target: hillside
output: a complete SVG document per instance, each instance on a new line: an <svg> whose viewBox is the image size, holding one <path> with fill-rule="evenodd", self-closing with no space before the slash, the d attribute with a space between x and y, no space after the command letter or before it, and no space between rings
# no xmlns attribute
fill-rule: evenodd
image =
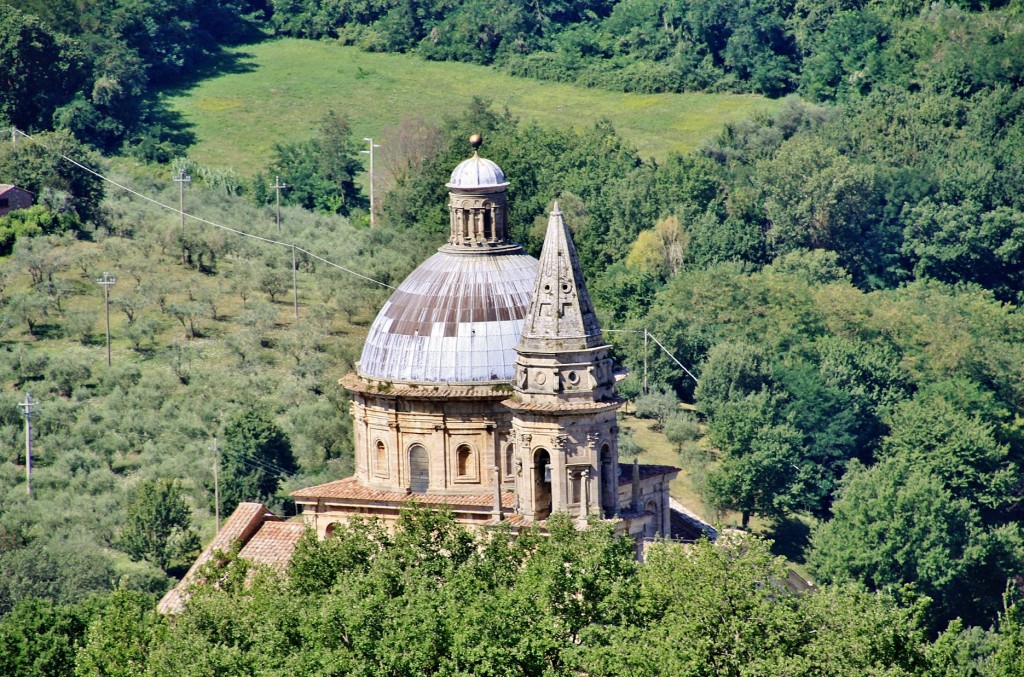
<svg viewBox="0 0 1024 677"><path fill-rule="evenodd" d="M410 55L366 52L334 43L292 39L279 39L228 50L232 64L223 74L202 81L187 90L166 93L164 103L180 116L197 141L187 153L201 163L232 168L244 175L253 174L270 160L274 144L307 139L330 108L349 116L356 138L372 136L383 143L382 129L408 118L435 123L466 110L474 96L490 100L497 109L506 108L515 116L547 125L583 128L607 117L625 140L637 148L641 157L663 159L671 152L687 152L728 123L748 118L756 111L772 111L780 104L756 95L708 94L629 94L509 76L485 67L462 63L425 61Z"/></svg>
<svg viewBox="0 0 1024 677"><path fill-rule="evenodd" d="M527 644L554 627L544 608L576 614L578 600L617 615L641 595L648 618L590 616L526 674L695 674L736 649L791 642L784 657L742 658L734 672L865 675L899 662L892 674L1023 675L1024 571L1024 292L1024 15L1018 2L735 3L728 0L587 0L581 3L455 0L164 3L0 0L0 63L16 64L0 97L0 128L22 131L0 142L0 179L36 193L40 204L0 219L0 643L0 674L96 674L105 665L148 667L151 674L210 674L228 653L241 661L224 674L318 673L318 659L343 674L397 660L395 674L422 674L487 643L437 631L439 617L479 630L479 619L523 621ZM618 385L638 417L620 424L621 455L684 467L672 490L722 522L778 539L735 551L700 546L710 565L688 574L684 560L637 568L628 552L610 597L586 596L611 580L587 553L625 549L615 540L557 552L535 579L543 593L512 591L512 606L494 607L492 591L522 578L487 573L509 550L468 547L465 561L492 581L438 588L436 572L413 565L403 581L426 596L408 604L373 553L461 566L431 539L441 533L470 542L432 517L392 544L360 525L344 539L307 544L308 568L290 580L251 580L240 561L181 624L153 617L152 602L212 532L214 435L238 475L283 474L282 486L246 493L287 512L289 489L351 472L353 432L336 376L352 366L368 324L389 291L325 263L324 258L393 286L447 236L450 220L445 184L475 131L487 138L482 153L506 173L511 236L535 254L555 200L572 232L589 291L617 361L633 373ZM186 211L278 242L249 239L178 216L101 183L92 167L168 205L178 205L173 173L187 172ZM689 641L670 628L706 615L727 641L687 669L673 663L710 633ZM369 228L364 135L396 154L376 197L378 227ZM270 467L226 436L256 420L255 433L288 442L295 456ZM769 551L804 565L821 594L777 596ZM33 496L27 497L20 404L28 391L38 400ZM176 522L149 551L135 547L157 494ZM113 367L105 365L100 275L112 273ZM430 669L404 663L414 642L373 622L382 619L430 646ZM298 257L299 317L293 316L291 242L317 255ZM23 669L49 643L69 666ZM274 226L274 179L287 181L281 230ZM648 630L668 640L653 669ZM154 654L127 659L107 647L125 645ZM515 662L496 645L493 674ZM564 544L601 534L566 530ZM39 633L26 619L45 619L54 634ZM840 619L834 634L821 635L822 619ZM858 622L906 630L904 639ZM481 607L464 603L467 588L481 595ZM810 616L780 620L805 604ZM450 671L474 672L472 657Z"/></svg>

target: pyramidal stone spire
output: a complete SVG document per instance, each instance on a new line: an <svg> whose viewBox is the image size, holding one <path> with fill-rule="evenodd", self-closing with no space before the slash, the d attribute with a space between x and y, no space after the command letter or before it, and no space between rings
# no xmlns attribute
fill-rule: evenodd
<svg viewBox="0 0 1024 677"><path fill-rule="evenodd" d="M519 344L519 351L558 352L593 348L605 344L586 286L573 241L556 202L550 215L533 294Z"/></svg>

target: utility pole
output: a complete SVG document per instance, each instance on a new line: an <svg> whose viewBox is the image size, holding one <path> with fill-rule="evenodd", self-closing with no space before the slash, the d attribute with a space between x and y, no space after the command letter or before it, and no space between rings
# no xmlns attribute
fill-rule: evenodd
<svg viewBox="0 0 1024 677"><path fill-rule="evenodd" d="M33 401L30 393L26 393L25 401L18 405L23 408L26 424L26 482L28 497L32 497L31 485L32 447L32 432L31 423L32 407L38 405L40 401Z"/></svg>
<svg viewBox="0 0 1024 677"><path fill-rule="evenodd" d="M184 244L185 238L185 223L184 200L184 185L191 182L191 177L185 173L184 167L179 171L177 176L172 179L179 184L179 201L180 223L180 235L182 242L182 263L185 264L185 248Z"/></svg>
<svg viewBox="0 0 1024 677"><path fill-rule="evenodd" d="M297 269L296 248L294 244L291 245L292 250L293 268L293 288L294 310L294 315L297 320L298 318L298 306L297 283Z"/></svg>
<svg viewBox="0 0 1024 677"><path fill-rule="evenodd" d="M648 333L645 327L644 329L644 366L643 387L642 389L645 396L648 392Z"/></svg>
<svg viewBox="0 0 1024 677"><path fill-rule="evenodd" d="M215 533L220 531L220 503L219 480L219 469L220 461L218 441L215 435L213 439L214 463L215 495L215 510L216 528Z"/></svg>
<svg viewBox="0 0 1024 677"><path fill-rule="evenodd" d="M16 149L16 145L17 129L15 126L11 126L11 134L12 148Z"/></svg>
<svg viewBox="0 0 1024 677"><path fill-rule="evenodd" d="M369 155L369 177L370 199L370 224L372 228L375 224L374 182L374 149L382 147L378 144L374 144L372 137L364 137L363 140L368 142L369 146L369 150L360 151L360 153Z"/></svg>
<svg viewBox="0 0 1024 677"><path fill-rule="evenodd" d="M275 183L274 187L276 192L276 218L278 234L282 233L281 232L280 197L281 190L289 187L288 185L280 182L280 176L275 176Z"/></svg>
<svg viewBox="0 0 1024 677"><path fill-rule="evenodd" d="M106 323L106 337L107 359L108 368L111 365L111 341L110 326L109 303L109 294L110 286L116 283L116 278L110 277L108 272L104 271L102 280L98 278L97 283L103 286L104 290Z"/></svg>

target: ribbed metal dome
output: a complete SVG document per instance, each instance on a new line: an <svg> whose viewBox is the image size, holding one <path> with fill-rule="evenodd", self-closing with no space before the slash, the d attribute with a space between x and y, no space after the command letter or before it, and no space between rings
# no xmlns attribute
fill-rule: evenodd
<svg viewBox="0 0 1024 677"><path fill-rule="evenodd" d="M453 170L447 187L456 190L471 190L500 188L508 186L502 169L495 163L474 153L473 156L463 161Z"/></svg>
<svg viewBox="0 0 1024 677"><path fill-rule="evenodd" d="M516 351L539 263L517 247L510 251L484 255L462 254L440 251L419 266L398 288L382 308L371 327L357 368L360 375L377 379L422 382L452 382L509 381L513 378Z"/></svg>

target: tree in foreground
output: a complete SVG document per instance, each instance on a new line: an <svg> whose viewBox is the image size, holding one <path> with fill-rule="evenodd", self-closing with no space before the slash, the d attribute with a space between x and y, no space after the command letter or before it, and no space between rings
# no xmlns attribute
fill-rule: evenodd
<svg viewBox="0 0 1024 677"><path fill-rule="evenodd" d="M337 526L331 539L320 541L310 532L298 545L287 577L254 568L233 554L224 568L206 570L214 583L198 587L182 613L155 633L140 615L115 609L114 618L93 623L84 650L91 674L104 674L104 654L136 661L142 646L145 674L305 674L618 675L625 674L726 675L757 674L880 675L924 674L929 666L929 644L921 625L921 603L869 592L854 584L799 595L786 590L784 561L770 555L768 543L749 536L714 544L704 541L691 547L668 543L653 545L646 564L637 564L632 540L616 537L606 524L580 530L563 515L549 520L549 537L527 531L515 537L506 529L471 534L448 514L412 509L392 532L369 520ZM117 642L105 629L121 628Z"/></svg>
<svg viewBox="0 0 1024 677"><path fill-rule="evenodd" d="M835 517L815 530L809 559L815 573L825 582L858 581L879 590L911 584L934 600L929 615L936 629L958 616L971 625L989 625L999 609L1007 580L1020 570L1024 543L1016 525L986 527L977 506L950 491L935 471L902 457L893 457L867 469L852 469L845 480L839 499L834 505Z"/></svg>

